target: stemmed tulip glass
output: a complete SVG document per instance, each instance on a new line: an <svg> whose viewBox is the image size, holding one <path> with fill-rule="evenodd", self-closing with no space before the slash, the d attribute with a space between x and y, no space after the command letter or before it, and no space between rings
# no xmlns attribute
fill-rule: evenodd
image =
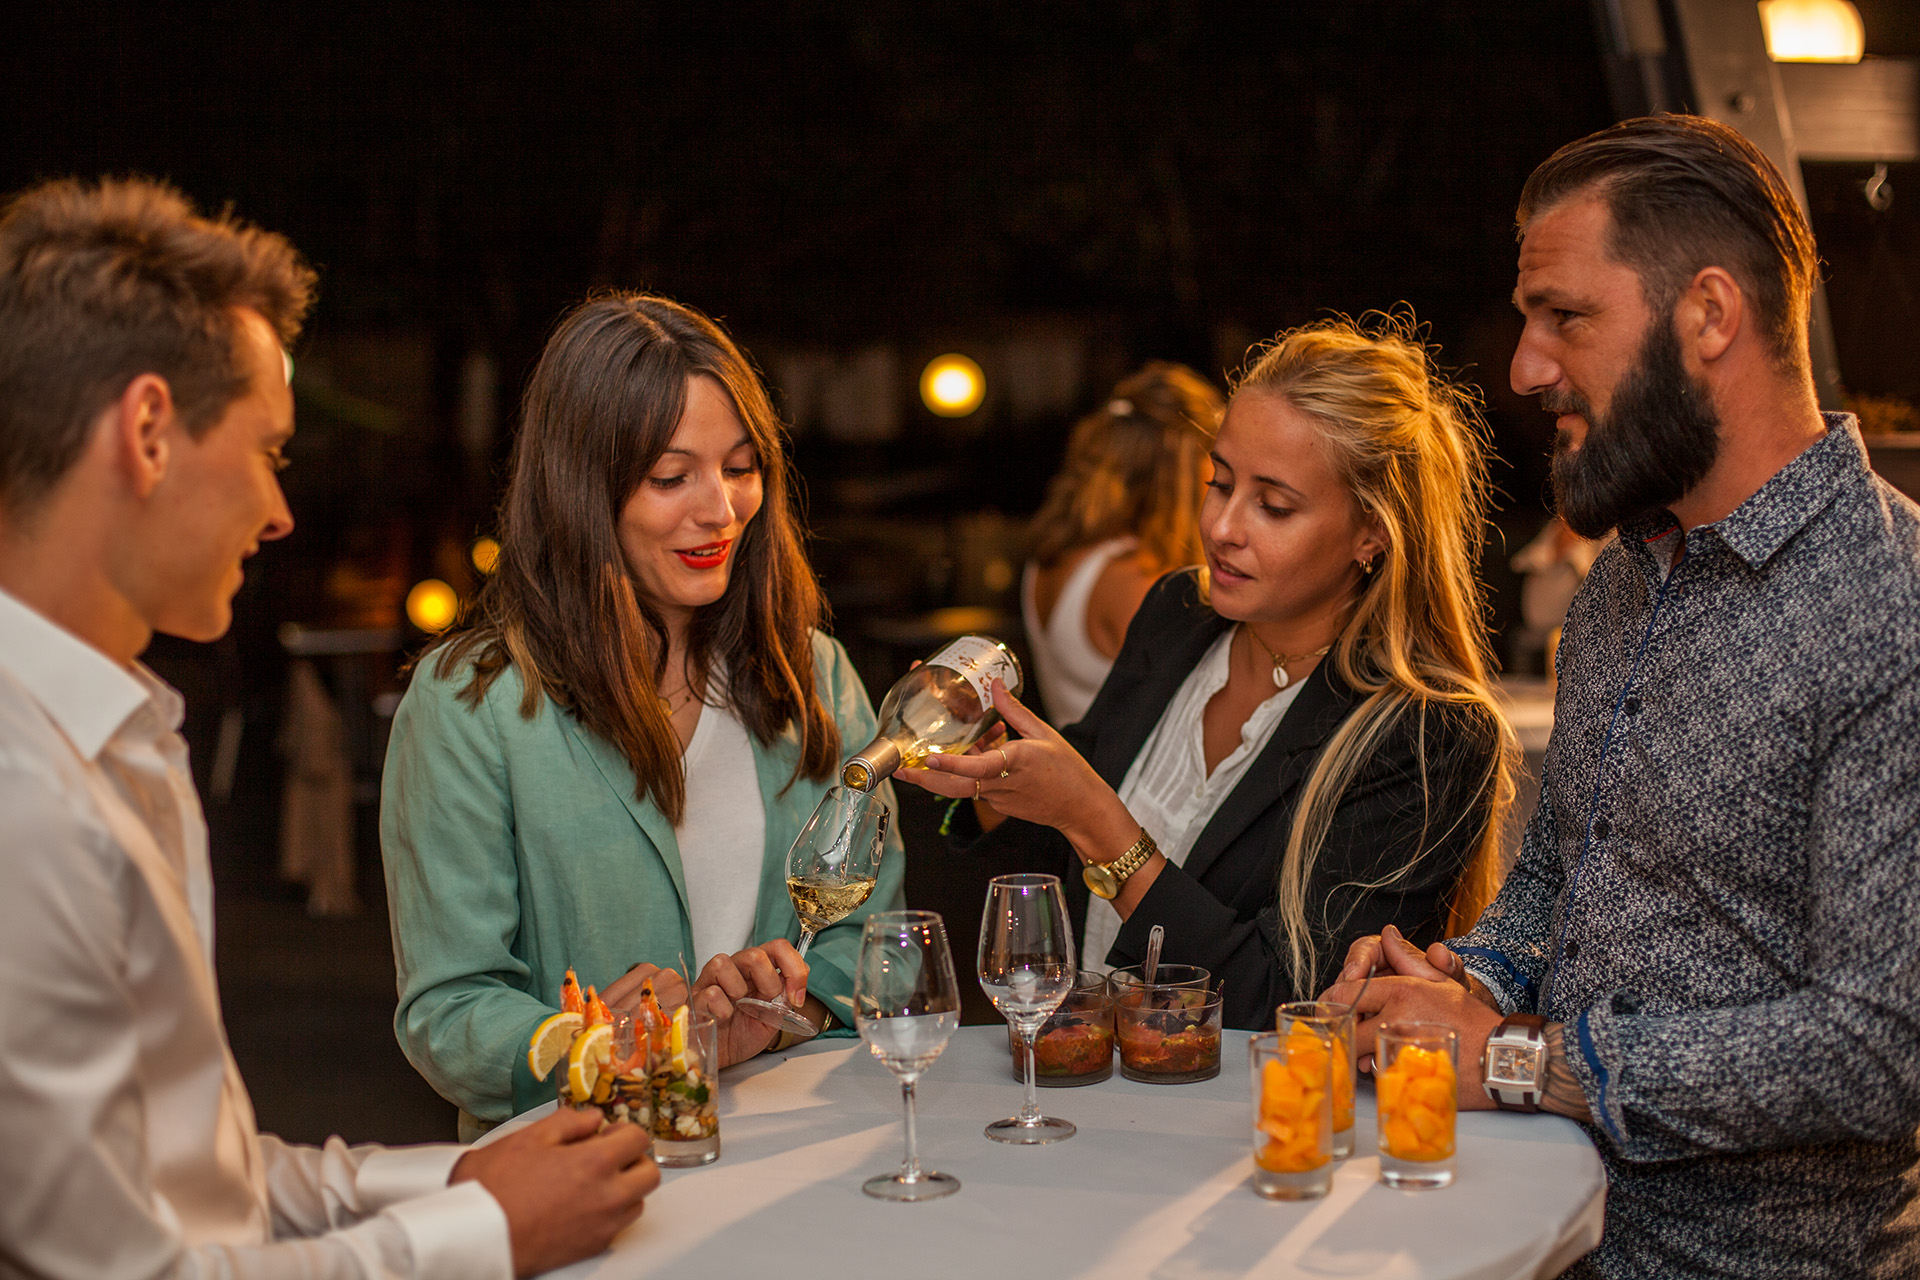
<svg viewBox="0 0 1920 1280"><path fill-rule="evenodd" d="M937 913L924 911L876 912L865 924L854 977L854 1025L872 1053L900 1080L905 1108L906 1153L899 1173L872 1177L862 1185L869 1196L896 1201L918 1201L942 1197L958 1190L961 1183L950 1175L921 1168L917 1153L915 1084L940 1055L959 1022L960 999L943 921Z"/></svg>
<svg viewBox="0 0 1920 1280"><path fill-rule="evenodd" d="M875 887L890 817L889 807L876 795L834 785L828 789L789 850L786 865L788 892L802 927L797 951L804 958L816 933L854 913L867 900ZM733 1001L737 1009L759 1020L805 1038L816 1034L819 1028L791 1006L783 992L772 1000L749 996Z"/></svg>
<svg viewBox="0 0 1920 1280"><path fill-rule="evenodd" d="M1040 1028L1072 990L1078 974L1071 924L1058 877L1049 874L1023 874L995 877L989 884L980 933L978 968L981 987L1019 1035L1025 1047L1025 1101L1018 1115L988 1124L985 1134L993 1140L1018 1144L1044 1144L1070 1138L1077 1130L1069 1121L1043 1116L1038 1107L1033 1044Z"/></svg>

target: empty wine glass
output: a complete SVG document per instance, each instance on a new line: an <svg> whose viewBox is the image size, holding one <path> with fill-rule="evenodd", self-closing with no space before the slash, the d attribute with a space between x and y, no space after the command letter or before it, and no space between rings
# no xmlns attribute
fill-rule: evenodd
<svg viewBox="0 0 1920 1280"><path fill-rule="evenodd" d="M834 785L828 789L789 850L786 863L787 888L802 929L797 951L804 958L816 933L852 914L868 899L875 886L890 818L890 808L876 795ZM813 1036L820 1029L790 1005L784 992L772 1000L746 996L733 1002L741 1012L799 1036Z"/></svg>
<svg viewBox="0 0 1920 1280"><path fill-rule="evenodd" d="M854 1014L856 1029L871 1051L901 1082L905 1111L906 1154L898 1174L871 1177L862 1186L867 1195L895 1201L918 1201L942 1197L960 1189L960 1181L950 1175L920 1168L917 1152L915 1083L941 1054L959 1022L959 995L943 921L937 913L925 911L876 912L865 924L854 977Z"/></svg>
<svg viewBox="0 0 1920 1280"><path fill-rule="evenodd" d="M1033 1046L1039 1029L1073 988L1077 974L1072 928L1058 877L1039 873L995 877L989 884L980 933L978 969L982 989L1013 1026L1025 1046L1025 1101L1018 1115L989 1124L985 1134L993 1140L1018 1144L1043 1144L1070 1138L1077 1130L1069 1121L1043 1116L1038 1108Z"/></svg>

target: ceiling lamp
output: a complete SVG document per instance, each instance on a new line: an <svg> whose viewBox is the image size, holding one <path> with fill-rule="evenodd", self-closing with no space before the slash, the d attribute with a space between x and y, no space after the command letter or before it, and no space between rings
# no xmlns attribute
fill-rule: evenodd
<svg viewBox="0 0 1920 1280"><path fill-rule="evenodd" d="M437 579L426 579L416 584L407 595L405 605L408 618L416 628L425 633L434 634L442 631L454 621L459 605L458 595L450 585Z"/></svg>
<svg viewBox="0 0 1920 1280"><path fill-rule="evenodd" d="M920 391L924 403L934 414L951 418L965 417L978 409L984 397L984 377L980 365L963 354L950 353L936 358L927 365L920 378Z"/></svg>
<svg viewBox="0 0 1920 1280"><path fill-rule="evenodd" d="M1761 0L1758 5L1769 56L1776 62L1859 63L1864 53L1864 28L1856 6L1848 0Z"/></svg>

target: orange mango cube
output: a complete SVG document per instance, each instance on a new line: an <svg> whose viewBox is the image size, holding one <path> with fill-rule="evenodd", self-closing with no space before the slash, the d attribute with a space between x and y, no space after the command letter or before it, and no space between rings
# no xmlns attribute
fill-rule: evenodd
<svg viewBox="0 0 1920 1280"><path fill-rule="evenodd" d="M1375 1077L1380 1129L1387 1154L1401 1160L1424 1162L1441 1160L1454 1155L1457 1077L1447 1054L1411 1046L1402 1048L1391 1065Z"/></svg>

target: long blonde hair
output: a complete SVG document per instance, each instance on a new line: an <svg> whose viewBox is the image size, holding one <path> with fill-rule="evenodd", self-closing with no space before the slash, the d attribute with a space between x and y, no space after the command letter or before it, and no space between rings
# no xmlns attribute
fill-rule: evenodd
<svg viewBox="0 0 1920 1280"><path fill-rule="evenodd" d="M1336 672L1363 699L1329 740L1302 789L1279 873L1278 914L1299 993L1316 991L1321 958L1314 944L1307 891L1334 813L1361 768L1408 716L1423 783L1429 775L1429 713L1443 707L1484 719L1496 745L1469 809L1450 818L1428 810L1419 849L1406 863L1358 889L1390 888L1467 821L1479 827L1472 854L1449 902L1449 934L1468 928L1498 890L1502 830L1513 797L1517 744L1490 688L1492 660L1477 569L1489 502L1484 423L1473 393L1449 382L1434 366L1410 312L1330 320L1287 331L1259 348L1232 393L1277 395L1316 422L1349 491L1384 532L1387 547L1374 572L1361 578L1354 612L1330 655Z"/></svg>
<svg viewBox="0 0 1920 1280"><path fill-rule="evenodd" d="M1043 567L1053 567L1066 553L1121 535L1135 536L1142 550L1164 569L1200 562L1199 515L1208 451L1225 405L1213 384L1185 365L1155 361L1120 382L1104 405L1075 426L1064 459L1029 527L1033 558Z"/></svg>

